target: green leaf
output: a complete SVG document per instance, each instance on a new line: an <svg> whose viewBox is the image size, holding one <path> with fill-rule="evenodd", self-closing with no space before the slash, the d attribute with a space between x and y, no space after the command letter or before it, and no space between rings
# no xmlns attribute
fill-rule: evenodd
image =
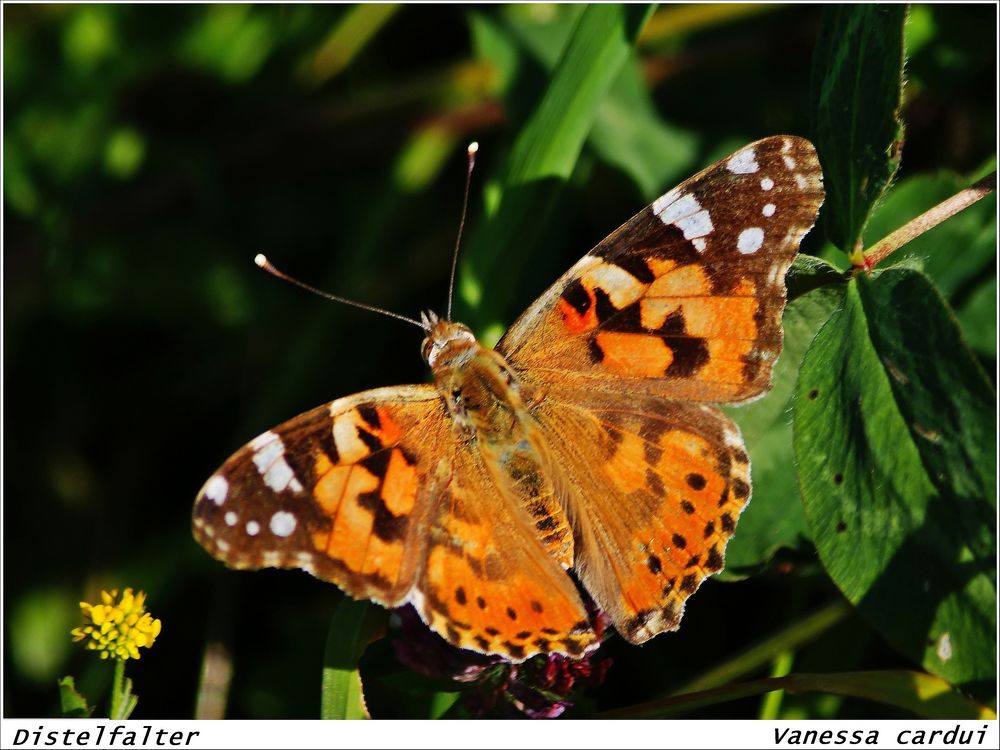
<svg viewBox="0 0 1000 750"><path fill-rule="evenodd" d="M997 308L997 278L993 276L977 287L957 313L966 341L974 350L995 358L997 350L997 332L996 328Z"/></svg>
<svg viewBox="0 0 1000 750"><path fill-rule="evenodd" d="M327 638L322 679L321 708L321 719L365 719L370 718L365 704L359 662L367 646L385 627L385 610L366 601L357 601L345 596L341 601L333 616Z"/></svg>
<svg viewBox="0 0 1000 750"><path fill-rule="evenodd" d="M814 340L803 360L793 409L794 447L805 512L822 564L846 596L891 644L927 669L954 683L981 690L995 678L996 594L995 561L995 395L961 338L954 319L932 285L920 272L891 268L871 279L859 275L848 286L843 309L835 313Z"/></svg>
<svg viewBox="0 0 1000 750"><path fill-rule="evenodd" d="M963 500L988 500L995 506L996 468L996 395L978 364L964 346L952 315L932 284L920 273L899 269L881 273L874 285L861 277L857 285L866 316L877 324L868 326L872 342L890 376L893 394L931 479L943 497L959 502ZM977 553L988 556L994 545L990 539Z"/></svg>
<svg viewBox="0 0 1000 750"><path fill-rule="evenodd" d="M626 62L608 95L600 107L589 141L600 158L606 163L621 169L638 185L645 200L652 201L674 182L689 171L697 155L698 140L693 133L663 121L657 112L638 59L633 52Z"/></svg>
<svg viewBox="0 0 1000 750"><path fill-rule="evenodd" d="M569 177L604 95L617 76L651 10L651 6L631 6L597 5L586 8L552 76L552 80L539 105L517 139L505 177L506 186L515 186L550 177L565 179Z"/></svg>
<svg viewBox="0 0 1000 750"><path fill-rule="evenodd" d="M698 708L778 690L785 690L791 693L818 692L866 699L905 709L922 718L933 719L972 719L989 720L997 718L994 711L967 698L938 677L922 673L902 670L851 672L828 674L795 674L727 686L710 690L665 698L601 714L598 718L620 718L639 719L662 718L688 713Z"/></svg>
<svg viewBox="0 0 1000 750"><path fill-rule="evenodd" d="M94 710L88 703L85 697L76 690L74 677L66 676L58 680L60 699L60 713L63 718L89 718Z"/></svg>
<svg viewBox="0 0 1000 750"><path fill-rule="evenodd" d="M785 280L788 298L790 302L813 290L827 286L843 284L846 279L845 273L822 258L799 253L795 258Z"/></svg>
<svg viewBox="0 0 1000 750"><path fill-rule="evenodd" d="M903 128L899 117L903 80L903 30L906 14L906 5L835 5L826 7L813 59L812 82L813 132L823 171L826 194L824 221L827 235L843 252L852 252L860 238L870 212L890 182L898 167Z"/></svg>
<svg viewBox="0 0 1000 750"><path fill-rule="evenodd" d="M639 187L644 198L650 201L662 193L669 183L684 175L692 166L697 154L698 139L690 132L664 122L657 111L638 57L633 49L598 110L588 142L603 161L624 171ZM507 16L512 30L537 62L547 70L553 69L582 6L559 6L556 18L547 18L536 11L537 6L509 6Z"/></svg>
<svg viewBox="0 0 1000 750"><path fill-rule="evenodd" d="M10 605L8 619L9 646L11 663L22 677L40 685L51 685L65 664L71 648L69 631L79 621L79 609L70 592L59 588L44 588L40 587L29 591Z"/></svg>
<svg viewBox="0 0 1000 750"><path fill-rule="evenodd" d="M764 563L781 547L798 547L801 539L809 536L795 478L790 413L796 379L804 353L819 329L842 303L844 288L842 275L833 267L817 259L803 256L796 261L795 273L789 275L789 285L801 289L824 280L840 283L816 288L792 301L783 315L784 343L783 351L773 371L771 391L764 397L746 406L726 409L739 426L751 458L753 492L751 503L741 517L736 534L726 550L727 571L732 575L740 569L754 567Z"/></svg>
<svg viewBox="0 0 1000 750"><path fill-rule="evenodd" d="M461 696L460 692L435 692L431 694L429 714L428 718L433 719L439 719L444 717L452 708Z"/></svg>
<svg viewBox="0 0 1000 750"><path fill-rule="evenodd" d="M996 349L996 197L995 192L919 236L887 257L881 265L918 265L932 278L943 295L956 307L963 334L975 350L995 357ZM888 234L968 186L973 180L945 172L932 175L920 175L901 181L888 192L865 231L865 246L869 247Z"/></svg>
<svg viewBox="0 0 1000 750"><path fill-rule="evenodd" d="M518 271L536 248L559 189L570 176L608 88L613 84L651 10L649 6L589 5L585 9L553 73L549 85L515 143L492 190L496 194L489 220L480 224L471 239L464 261L459 286L459 298L476 313L462 316L480 325L496 325L507 318L505 306L517 282ZM488 278L490 294L484 297L482 290Z"/></svg>
<svg viewBox="0 0 1000 750"><path fill-rule="evenodd" d="M401 7L397 4L380 3L382 4L363 4L351 6L334 24L316 51L311 54L301 73L301 79L312 85L318 85L326 82L348 67L377 34L392 18Z"/></svg>

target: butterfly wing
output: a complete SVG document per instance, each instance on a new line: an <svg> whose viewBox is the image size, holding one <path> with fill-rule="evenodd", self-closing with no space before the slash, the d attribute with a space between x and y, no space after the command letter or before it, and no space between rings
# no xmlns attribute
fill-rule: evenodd
<svg viewBox="0 0 1000 750"><path fill-rule="evenodd" d="M576 537L574 566L583 584L626 639L638 643L679 625L684 603L705 577L723 568L725 546L750 495L750 464L737 427L710 403L747 401L765 393L782 344L781 317L786 297L784 278L802 238L814 224L823 196L821 171L813 146L799 137L777 136L753 143L671 190L595 247L525 312L496 346L522 380L538 388L533 410L548 470L561 491Z"/></svg>
<svg viewBox="0 0 1000 750"><path fill-rule="evenodd" d="M194 537L214 556L233 568L300 568L335 584L356 598L368 598L390 607L405 603L416 580L426 539L420 527L448 479L447 429L442 401L432 385L375 389L313 409L255 438L230 458L204 485L195 503L193 518Z"/></svg>
<svg viewBox="0 0 1000 750"><path fill-rule="evenodd" d="M750 497L750 466L737 427L717 409L708 405L646 397L553 388L533 412L544 438L549 467L562 486L577 537L575 568L583 584L625 639L638 644L660 632L678 629L686 599L696 591L703 579L723 569L725 548Z"/></svg>
<svg viewBox="0 0 1000 750"><path fill-rule="evenodd" d="M539 539L527 511L502 493L476 446L456 441L453 457L454 477L441 499L439 510L427 529L430 541L426 567L418 583L422 595L416 604L424 620L456 646L487 653L498 653L513 661L521 661L535 654L555 652L578 656L599 644L574 583Z"/></svg>
<svg viewBox="0 0 1000 750"><path fill-rule="evenodd" d="M433 385L375 389L311 410L258 437L234 454L206 483L196 499L193 516L194 536L211 554L233 568L299 568L335 584L355 598L367 598L389 607L412 603L429 626L452 643L486 653L499 653L517 662L541 651L580 654L597 644L573 582L532 533L526 513L504 498L475 449L454 438L445 404Z"/></svg>
<svg viewBox="0 0 1000 750"><path fill-rule="evenodd" d="M570 376L588 388L609 389L703 402L742 402L761 395L769 387L771 370L782 346L781 316L785 300L784 277L803 237L813 225L823 197L821 168L812 144L793 136L774 136L749 145L671 190L623 225L580 260L516 321L496 347L523 378L545 383Z"/></svg>

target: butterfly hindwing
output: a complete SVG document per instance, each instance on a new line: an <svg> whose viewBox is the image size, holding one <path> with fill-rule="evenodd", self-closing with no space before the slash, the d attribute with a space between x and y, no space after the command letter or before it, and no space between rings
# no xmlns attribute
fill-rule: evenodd
<svg viewBox="0 0 1000 750"><path fill-rule="evenodd" d="M557 652L577 656L599 644L574 583L546 548L534 528L534 518L497 484L495 477L475 446L456 443L453 459L453 478L441 499L436 517L430 520L427 531L429 542L425 569L418 583L418 608L424 620L454 645L487 653L497 653L517 662L539 653Z"/></svg>
<svg viewBox="0 0 1000 750"><path fill-rule="evenodd" d="M768 389L772 366L781 349L781 316L785 299L784 277L802 238L814 224L823 196L820 165L811 143L795 136L774 136L749 145L666 193L590 251L518 319L496 347L525 378L538 382L571 380L594 388L617 389L702 402L739 402L754 398Z"/></svg>
<svg viewBox="0 0 1000 750"><path fill-rule="evenodd" d="M625 639L638 644L663 631L678 629L685 602L707 577L723 569L726 545L750 496L750 466L737 426L716 408L701 404L598 392L553 390L534 412L547 446L553 473L560 477L575 524L578 541L575 567L583 584Z"/></svg>

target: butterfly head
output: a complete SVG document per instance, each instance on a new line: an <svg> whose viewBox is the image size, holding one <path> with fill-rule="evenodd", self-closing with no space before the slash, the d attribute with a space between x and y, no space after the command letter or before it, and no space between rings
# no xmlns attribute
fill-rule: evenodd
<svg viewBox="0 0 1000 750"><path fill-rule="evenodd" d="M462 324L440 319L433 311L421 313L421 324L426 334L422 344L422 356L432 368L452 366L460 364L474 354L477 344L474 334L468 327Z"/></svg>

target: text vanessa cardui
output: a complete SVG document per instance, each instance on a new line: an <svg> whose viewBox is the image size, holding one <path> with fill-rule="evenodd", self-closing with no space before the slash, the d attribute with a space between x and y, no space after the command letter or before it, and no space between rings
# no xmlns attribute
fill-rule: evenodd
<svg viewBox="0 0 1000 750"><path fill-rule="evenodd" d="M433 371L434 384L375 389L331 402L264 433L233 455L204 485L194 506L194 536L213 555L233 568L299 567L355 596L393 607L411 602L427 624L454 645L519 661L538 653L582 654L597 645L572 573L626 639L635 644L679 626L685 602L706 577L723 569L726 545L750 496L750 463L738 429L714 404L744 402L765 393L782 343L781 316L786 296L784 277L823 200L821 169L812 144L795 136L774 136L749 145L663 195L590 251L521 316L492 351L479 346L469 327L425 313L423 355Z"/></svg>

